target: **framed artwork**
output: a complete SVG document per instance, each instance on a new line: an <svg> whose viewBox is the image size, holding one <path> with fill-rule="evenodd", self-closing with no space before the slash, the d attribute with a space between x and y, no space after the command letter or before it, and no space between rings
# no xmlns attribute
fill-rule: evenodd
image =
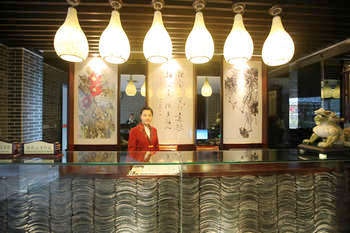
<svg viewBox="0 0 350 233"><path fill-rule="evenodd" d="M179 58L170 61L165 64L158 64L148 63L147 92L148 105L154 109L153 124L158 129L159 144L194 144L194 94L194 73L193 64L189 62L186 58Z"/></svg>
<svg viewBox="0 0 350 233"><path fill-rule="evenodd" d="M87 60L81 63L76 63L74 69L74 144L99 145L118 144L117 129L118 123L117 125L118 116L117 112L118 94L118 75L117 66L105 63L101 58L88 58Z"/></svg>
<svg viewBox="0 0 350 233"><path fill-rule="evenodd" d="M236 69L233 65L223 62L223 140L223 144L259 144L263 143L263 93L262 89L263 85L262 64L262 60L252 60L248 62L249 68L243 71Z"/></svg>

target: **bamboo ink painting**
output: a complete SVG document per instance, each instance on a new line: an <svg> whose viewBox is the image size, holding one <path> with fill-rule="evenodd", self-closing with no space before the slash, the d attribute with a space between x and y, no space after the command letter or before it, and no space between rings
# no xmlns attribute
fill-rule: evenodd
<svg viewBox="0 0 350 233"><path fill-rule="evenodd" d="M224 123L226 131L224 135L224 139L229 140L225 143L260 143L262 135L262 109L261 86L261 62L249 62L249 68L242 70L237 69L233 66L226 63L224 67L224 76L223 80L224 92Z"/></svg>

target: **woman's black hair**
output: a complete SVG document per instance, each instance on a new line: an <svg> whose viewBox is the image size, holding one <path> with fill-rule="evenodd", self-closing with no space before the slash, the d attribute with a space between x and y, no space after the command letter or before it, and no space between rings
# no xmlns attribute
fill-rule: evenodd
<svg viewBox="0 0 350 233"><path fill-rule="evenodd" d="M152 108L151 108L147 106L143 107L140 111L140 115L142 115L143 111L147 110L151 111L151 112L153 116L153 112Z"/></svg>

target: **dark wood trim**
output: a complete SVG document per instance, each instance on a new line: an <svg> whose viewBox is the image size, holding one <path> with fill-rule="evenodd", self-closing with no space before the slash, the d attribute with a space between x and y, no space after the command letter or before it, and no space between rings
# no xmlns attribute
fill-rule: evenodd
<svg viewBox="0 0 350 233"><path fill-rule="evenodd" d="M160 150L163 151L195 151L196 149L196 145L194 144L161 144L160 146Z"/></svg>
<svg viewBox="0 0 350 233"><path fill-rule="evenodd" d="M145 79L144 81L146 85L145 101L145 106L148 106L149 99L148 101L149 96L148 93L149 93L148 88L149 85L148 80L148 73L149 67L149 63L146 59L145 66Z"/></svg>
<svg viewBox="0 0 350 233"><path fill-rule="evenodd" d="M268 146L268 107L269 109L268 102L268 84L267 67L263 62L261 58L258 60L261 61L262 65L262 143L265 148Z"/></svg>
<svg viewBox="0 0 350 233"><path fill-rule="evenodd" d="M114 145L74 145L73 148L74 151L119 151L120 149L120 145L116 144Z"/></svg>
<svg viewBox="0 0 350 233"><path fill-rule="evenodd" d="M196 135L196 129L198 128L197 121L198 113L197 108L198 110L197 87L198 82L197 77L197 66L192 63L193 70L193 74L192 79L194 80L193 87L193 112L194 110L193 119L193 144L195 145L197 144Z"/></svg>
<svg viewBox="0 0 350 233"><path fill-rule="evenodd" d="M265 163L243 164L216 164L218 163L206 164L181 164L183 177L215 177L249 175L261 175L284 174L288 173L291 174L313 174L319 172L329 172L333 171L342 172L349 172L348 164L346 162L330 161L323 162L315 162L301 163L297 162L281 163ZM77 176L92 177L115 178L126 177L133 178L138 177L136 178L151 177L146 175L142 176L129 176L128 173L132 167L131 165L118 165L114 166L98 165L90 166L92 165L68 165L66 166L60 166L59 171L61 176L69 176L73 177ZM155 177L175 177L170 175L156 175Z"/></svg>
<svg viewBox="0 0 350 233"><path fill-rule="evenodd" d="M344 116L345 111L343 110L347 110L343 107L345 107L344 100L345 100L344 95L344 74L343 70L344 70L345 61L343 60L340 61L341 71L339 73L339 77L340 77L339 81L340 89L340 117L344 119L344 120L341 124L340 124L343 129L344 127L344 123L345 121Z"/></svg>
<svg viewBox="0 0 350 233"><path fill-rule="evenodd" d="M224 88L224 79L223 74L224 76L223 67L225 61L223 56L222 56L220 64L221 67L220 72L220 143L219 147L221 151L223 148L223 121L223 108L224 94L223 96Z"/></svg>
<svg viewBox="0 0 350 233"><path fill-rule="evenodd" d="M121 97L120 99L121 93L121 86L120 88L121 82L121 76L120 67L118 64L117 69L117 93L116 93L118 97L117 98L117 131L116 130L117 136L117 142L119 146L121 144L120 129L120 107Z"/></svg>
<svg viewBox="0 0 350 233"><path fill-rule="evenodd" d="M350 109L349 111L350 105L350 70L345 70L347 71L343 72L341 84L342 88L341 95L341 108L342 116L344 119L344 124L350 122Z"/></svg>
<svg viewBox="0 0 350 233"><path fill-rule="evenodd" d="M183 176L188 177L207 177L230 176L245 175L249 174L254 175L267 175L274 174L295 173L310 174L317 172L321 172L340 171L344 169L344 162L333 162L329 161L321 162L312 162L302 163L295 161L297 162L279 163L263 163L259 162L251 164L248 163L244 164L212 164L208 167L206 163L205 167L203 164L183 164L182 166Z"/></svg>
<svg viewBox="0 0 350 233"><path fill-rule="evenodd" d="M260 143L252 143L248 144L223 144L221 149L223 150L227 150L237 148L263 148L264 146L264 144Z"/></svg>
<svg viewBox="0 0 350 233"><path fill-rule="evenodd" d="M74 63L70 63L69 66L69 70L68 89L68 123L67 121L68 129L68 150L73 150L74 144L74 85Z"/></svg>
<svg viewBox="0 0 350 233"><path fill-rule="evenodd" d="M194 144L178 144L177 146L177 150L180 151L192 151L196 150L196 145Z"/></svg>

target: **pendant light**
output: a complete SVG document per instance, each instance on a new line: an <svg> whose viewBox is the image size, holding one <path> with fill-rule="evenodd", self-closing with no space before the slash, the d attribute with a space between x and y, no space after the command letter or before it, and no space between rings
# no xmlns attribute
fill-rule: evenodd
<svg viewBox="0 0 350 233"><path fill-rule="evenodd" d="M126 87L125 92L127 96L135 96L137 92L136 86L135 85L132 79L132 76L131 76Z"/></svg>
<svg viewBox="0 0 350 233"><path fill-rule="evenodd" d="M339 99L340 97L340 84L337 82L336 86L333 88L332 89L332 98Z"/></svg>
<svg viewBox="0 0 350 233"><path fill-rule="evenodd" d="M143 97L147 96L146 95L146 81L144 81L143 86L142 84L140 92Z"/></svg>
<svg viewBox="0 0 350 233"><path fill-rule="evenodd" d="M54 42L54 47L57 54L61 59L71 62L80 62L84 61L87 57L89 52L89 48L87 39L85 35L80 26L77 15L77 10L73 7L79 5L80 0L66 0L71 5L68 9L66 18L64 22L57 31L55 35Z"/></svg>
<svg viewBox="0 0 350 233"><path fill-rule="evenodd" d="M202 96L206 97L210 97L212 94L212 89L208 81L208 78L206 77L201 89L201 92Z"/></svg>
<svg viewBox="0 0 350 233"><path fill-rule="evenodd" d="M186 58L191 62L195 64L200 64L208 62L213 56L214 52L214 44L213 39L211 35L207 29L204 21L203 14L201 11L205 6L206 0L194 0L193 5L196 12L194 25L186 41L185 48Z"/></svg>
<svg viewBox="0 0 350 233"><path fill-rule="evenodd" d="M277 66L285 64L289 62L292 58L294 54L295 46L294 48L294 43L291 37L285 30L282 23L281 19L279 15L282 11L282 10L279 6L274 6L268 11L273 17L271 29L269 34L263 45L262 53L262 57L265 64L271 66Z"/></svg>
<svg viewBox="0 0 350 233"><path fill-rule="evenodd" d="M107 27L103 32L100 38L99 44L99 48L100 56L106 61L113 64L121 64L127 61L130 55L130 46L128 38L125 32L122 27L120 19L119 10L122 6L122 0L110 0L110 3L113 9L111 16L110 21Z"/></svg>
<svg viewBox="0 0 350 233"><path fill-rule="evenodd" d="M164 4L164 0L152 0L152 3L155 10L154 15L153 22L151 27L147 33L144 39L143 44L143 52L145 57L149 62L156 63L165 63L171 58L172 54L172 44L171 39L163 24L161 10Z"/></svg>
<svg viewBox="0 0 350 233"><path fill-rule="evenodd" d="M244 13L245 8L245 4L241 3L237 3L233 5L233 12L236 13L232 29L227 38L224 45L224 50L223 52L226 62L233 64L239 69L243 69L246 65L247 61L252 57L254 48L253 41L250 35L244 26L242 14Z"/></svg>

